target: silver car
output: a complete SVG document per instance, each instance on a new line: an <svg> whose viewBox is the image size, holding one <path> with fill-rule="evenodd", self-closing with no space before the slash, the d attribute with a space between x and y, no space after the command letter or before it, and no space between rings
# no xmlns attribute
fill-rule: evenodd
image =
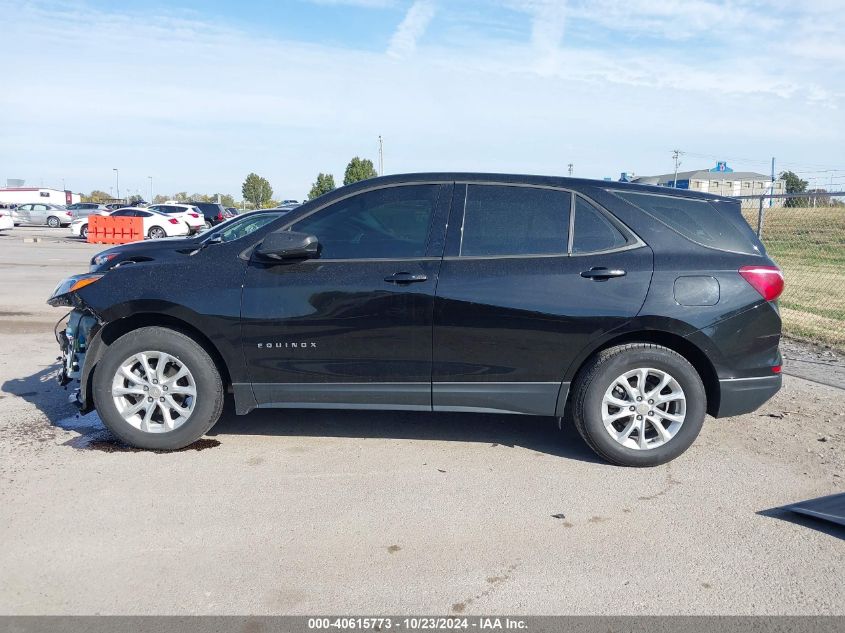
<svg viewBox="0 0 845 633"><path fill-rule="evenodd" d="M13 220L15 225L22 224L47 225L52 228L56 228L69 225L74 218L73 212L62 206L53 204L41 203L27 203L18 206L13 213Z"/></svg>
<svg viewBox="0 0 845 633"><path fill-rule="evenodd" d="M95 214L105 215L111 213L111 209L107 208L104 204L89 202L73 203L66 206L67 210L73 212L74 219L84 218L90 215Z"/></svg>

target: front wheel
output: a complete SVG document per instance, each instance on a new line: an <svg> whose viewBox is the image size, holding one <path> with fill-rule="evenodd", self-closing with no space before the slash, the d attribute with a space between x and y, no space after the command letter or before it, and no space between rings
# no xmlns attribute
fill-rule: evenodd
<svg viewBox="0 0 845 633"><path fill-rule="evenodd" d="M88 225L86 224L81 227L80 232L80 237L85 240L87 240L88 234Z"/></svg>
<svg viewBox="0 0 845 633"><path fill-rule="evenodd" d="M60 219L54 216L51 216L47 218L47 226L51 228L59 228L61 225Z"/></svg>
<svg viewBox="0 0 845 633"><path fill-rule="evenodd" d="M151 239L160 239L166 237L166 233L164 229L157 226L153 226L149 231L147 236Z"/></svg>
<svg viewBox="0 0 845 633"><path fill-rule="evenodd" d="M706 412L706 394L700 375L685 358L670 349L653 344L635 343L610 348L597 354L580 373L574 384L572 411L576 428L590 447L603 458L618 465L641 467L663 464L677 457L689 448L700 432Z"/></svg>
<svg viewBox="0 0 845 633"><path fill-rule="evenodd" d="M174 450L190 445L204 435L219 419L223 405L223 386L217 367L207 352L191 338L179 332L164 327L144 327L126 334L109 346L95 369L93 384L94 403L101 418L110 431L127 444L144 449Z"/></svg>

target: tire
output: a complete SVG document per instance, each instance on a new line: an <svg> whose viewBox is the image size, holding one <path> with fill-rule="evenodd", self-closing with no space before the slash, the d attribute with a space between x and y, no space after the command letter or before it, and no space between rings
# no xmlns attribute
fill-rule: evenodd
<svg viewBox="0 0 845 633"><path fill-rule="evenodd" d="M157 226L153 226L148 233L148 237L151 239L161 239L166 237L166 233L164 229Z"/></svg>
<svg viewBox="0 0 845 633"><path fill-rule="evenodd" d="M48 227L53 228L60 228L61 226L61 222L60 222L59 218L58 218L54 216L49 216L47 219L46 223Z"/></svg>
<svg viewBox="0 0 845 633"><path fill-rule="evenodd" d="M633 467L655 466L671 461L688 449L700 432L707 409L706 394L701 378L695 369L684 357L666 347L644 343L633 343L602 350L584 366L575 380L572 402L573 421L580 435L599 456L614 464ZM638 390L645 371L645 394ZM666 386L655 392L656 387L663 383L666 375L670 378ZM631 389L625 389L619 379L625 379ZM611 402L618 402L626 406L617 406ZM664 429L658 433L658 424Z"/></svg>
<svg viewBox="0 0 845 633"><path fill-rule="evenodd" d="M205 229L207 230L213 228L213 226L211 222L207 221L205 223Z"/></svg>
<svg viewBox="0 0 845 633"><path fill-rule="evenodd" d="M88 225L86 224L81 227L80 232L80 236L83 240L87 240L88 234Z"/></svg>
<svg viewBox="0 0 845 633"><path fill-rule="evenodd" d="M108 347L96 367L93 379L93 398L98 414L111 432L126 444L143 449L176 450L192 444L205 434L219 419L224 404L222 380L215 363L206 351L186 334L163 327L144 327L125 334ZM150 369L150 380L145 380L146 375L141 360L135 361L143 354ZM135 362L130 372L136 377L128 381L121 368ZM137 389L140 395L115 393L115 388L127 391ZM187 368L189 374L174 381L181 367ZM157 366L166 358L164 370L159 375ZM182 411L190 410L184 417L174 408L182 405ZM141 405L140 413L132 415L132 408ZM169 425L164 419L165 409L170 419ZM193 389L195 396L182 395ZM179 405L173 403L180 398Z"/></svg>

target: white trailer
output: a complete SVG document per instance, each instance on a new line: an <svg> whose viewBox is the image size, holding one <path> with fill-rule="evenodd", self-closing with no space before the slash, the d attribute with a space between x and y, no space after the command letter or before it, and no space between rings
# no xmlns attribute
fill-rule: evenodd
<svg viewBox="0 0 845 633"><path fill-rule="evenodd" d="M19 187L14 188L0 188L0 205L35 203L47 203L61 205L67 205L77 203L81 201L80 194L49 188Z"/></svg>

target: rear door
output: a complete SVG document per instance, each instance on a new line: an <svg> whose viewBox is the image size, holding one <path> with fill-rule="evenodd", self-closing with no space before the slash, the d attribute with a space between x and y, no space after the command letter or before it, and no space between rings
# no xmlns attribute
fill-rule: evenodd
<svg viewBox="0 0 845 633"><path fill-rule="evenodd" d="M434 410L473 410L553 415L565 399L567 384L561 390L564 373L579 351L592 340L624 324L640 310L648 290L653 266L651 250L612 216L576 192L556 188L472 183L456 185L446 249L435 300L434 354L432 396Z"/></svg>

